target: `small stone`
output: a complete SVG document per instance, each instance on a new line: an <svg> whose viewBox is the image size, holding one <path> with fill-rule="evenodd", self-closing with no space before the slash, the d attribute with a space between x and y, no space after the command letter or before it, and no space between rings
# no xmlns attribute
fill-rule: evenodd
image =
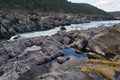
<svg viewBox="0 0 120 80"><path fill-rule="evenodd" d="M120 55L117 54L113 59L113 61L120 61Z"/></svg>
<svg viewBox="0 0 120 80"><path fill-rule="evenodd" d="M60 29L62 31L67 29L63 26L61 26Z"/></svg>
<svg viewBox="0 0 120 80"><path fill-rule="evenodd" d="M59 57L58 56L57 61L59 64L62 64L71 58L69 57Z"/></svg>

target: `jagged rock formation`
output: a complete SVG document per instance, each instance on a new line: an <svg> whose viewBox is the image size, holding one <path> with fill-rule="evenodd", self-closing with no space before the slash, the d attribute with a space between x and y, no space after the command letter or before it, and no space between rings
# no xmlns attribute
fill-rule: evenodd
<svg viewBox="0 0 120 80"><path fill-rule="evenodd" d="M68 25L72 24L76 24L90 22L90 20L86 17L82 17L77 15L67 14L61 14L63 13L59 14L60 13L56 14L58 13L54 14L56 13L51 14L47 13L46 14L44 13L31 13L21 12L23 13L14 11L12 13L12 11L10 12L1 12L0 15L0 39L8 39L12 36L18 33L22 33L36 31L41 31L51 29L56 27Z"/></svg>
<svg viewBox="0 0 120 80"><path fill-rule="evenodd" d="M71 67L77 69L75 70L71 69L71 68L66 71L61 72L55 71L55 74L51 73L46 74L42 75L38 75L41 76L37 78L37 76L35 77L39 80L45 79L47 80L52 79L54 80L55 78L60 79L62 78L60 77L61 75L63 79L67 79L66 80L70 78L77 80L83 79L88 80L92 79L107 80L111 79L112 80L119 80L118 74L119 76L119 62L114 62L109 60L112 60L109 58L118 59L113 61L119 61L119 57L116 58L117 54L120 52L118 48L120 47L119 41L120 31L120 25L114 25L114 27L102 27L94 28L83 31L73 31L69 32L61 31L54 35L49 37L48 36L44 37L38 37L22 39L16 39L18 40L0 42L0 68L0 79L3 80L17 80L20 76L21 75L26 74L26 72L31 70L33 68L31 67L42 65L55 59L58 57L63 56L62 48L72 48L70 47L77 49L82 52L86 52L90 57L88 58L95 58L95 60L93 60L87 63L83 63L82 65L78 65L78 67L75 66ZM102 68L98 69L98 66L105 66ZM112 72L112 73L109 74L109 72L107 74L106 70ZM104 60L102 61L97 59L102 59L104 58ZM71 57L69 60L65 60L67 61L71 60ZM104 72L104 68L106 69ZM66 63L65 61L63 64ZM101 43L103 44L98 44ZM85 72L88 71L90 72ZM101 34L102 32L102 36ZM107 43L106 41L107 39ZM116 47L117 45L117 49ZM97 46L97 50L96 48Z"/></svg>

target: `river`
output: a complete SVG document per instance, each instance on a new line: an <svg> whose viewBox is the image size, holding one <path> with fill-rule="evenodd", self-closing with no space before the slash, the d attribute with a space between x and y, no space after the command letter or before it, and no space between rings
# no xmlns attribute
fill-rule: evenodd
<svg viewBox="0 0 120 80"><path fill-rule="evenodd" d="M67 32L74 30L83 30L94 27L103 26L107 26L105 27L111 26L115 24L116 24L120 23L120 20L110 20L108 21L92 21L89 23L76 24L72 24L68 26L65 26ZM27 38L31 37L44 36L50 36L56 33L60 30L60 27L56 27L56 28L45 31L38 31L26 33L17 34L17 35L11 37L10 40L12 40L17 36L19 35L21 39L22 38Z"/></svg>

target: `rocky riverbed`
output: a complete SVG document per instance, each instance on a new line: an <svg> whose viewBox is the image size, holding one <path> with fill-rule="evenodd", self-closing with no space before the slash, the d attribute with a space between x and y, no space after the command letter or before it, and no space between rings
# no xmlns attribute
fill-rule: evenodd
<svg viewBox="0 0 120 80"><path fill-rule="evenodd" d="M0 42L0 80L31 80L81 80L119 80L120 71L119 66L120 68L120 61L119 63L120 57L120 42L119 44L120 38L120 24L116 24L116 25L109 27L105 27L91 28L87 30L81 30L67 32L63 30L52 36L37 37L31 38L18 39L11 41L6 41ZM85 53L88 57L84 60L79 57L78 59L68 56L67 57L63 51L63 49L70 49L70 48L74 49L79 55ZM33 71L31 74L34 74L34 72L40 73L43 68L43 72L44 73L35 75L33 79L30 75L28 79L24 78L27 73L31 72L32 69L37 66L40 67L40 70ZM52 68L53 67L47 66L51 61L55 66L55 62L56 63L60 65L56 68L48 71L44 71L44 70ZM69 54L69 51L65 53ZM46 65L46 66L42 66L42 65Z"/></svg>
<svg viewBox="0 0 120 80"><path fill-rule="evenodd" d="M92 20L106 20L115 19L112 17L96 16L83 15L73 14L57 13L45 13L33 12L17 11L0 11L0 39L8 39L12 36L16 35L18 33L22 33L36 31L41 31L50 29L61 26L73 24L87 23L91 21Z"/></svg>

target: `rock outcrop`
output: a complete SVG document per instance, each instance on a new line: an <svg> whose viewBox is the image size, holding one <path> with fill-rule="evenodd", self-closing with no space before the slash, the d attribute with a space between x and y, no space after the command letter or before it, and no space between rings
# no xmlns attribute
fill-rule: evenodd
<svg viewBox="0 0 120 80"><path fill-rule="evenodd" d="M87 18L89 17L82 17L77 15L71 14L55 13L57 14L53 13L55 14L51 13L52 14L46 13L41 13L37 12L39 13L35 12L37 13L24 12L14 11L8 12L2 11L4 12L0 12L0 33L1 37L0 38L3 39L9 39L9 38L17 33L22 33L35 31L39 31L48 30L56 27L68 25L73 24L77 24L89 22L91 21Z"/></svg>
<svg viewBox="0 0 120 80"><path fill-rule="evenodd" d="M105 31L101 31L103 32L97 34L90 39L89 41L88 48L92 51L94 51L92 52L100 55L105 56L109 58L111 57L109 56L113 56L119 54L120 54L120 42L119 44L120 38L120 30L119 32L120 27L119 26L117 27L113 27L109 28Z"/></svg>
<svg viewBox="0 0 120 80"><path fill-rule="evenodd" d="M61 44L57 44L54 40L50 38L40 37L35 37L37 38L32 38L12 41L8 41L0 43L1 47L0 52L1 57L0 55L0 58L1 59L0 66L1 64L0 69L1 75L0 79L3 80L17 80L17 78L18 78L20 74L22 74L30 70L33 66L38 65L40 65L44 63L49 62L59 56L63 55L63 54L60 49L61 48ZM34 46L35 45L37 46Z"/></svg>
<svg viewBox="0 0 120 80"><path fill-rule="evenodd" d="M119 69L120 65L119 61L120 59L119 55L120 51L119 52L120 43L119 45L120 37L120 26L118 25L114 25L114 27L102 27L94 28L83 31L73 31L69 32L61 31L54 35L49 37L50 36L39 37L29 38L19 39L11 41L6 41L0 42L0 79L3 80L16 80L22 75L29 71L35 66L39 66L56 59L57 57L59 63L63 63L63 64L70 60L71 60L71 58L65 57L62 51L63 48L73 48L79 51L76 52L84 53L88 54L89 58L95 59L96 60L91 60L85 63L82 63L82 65L76 65L79 67L73 66L74 67L64 71L55 71L45 74L41 75L36 79L39 80L48 80L52 79L52 80L56 79L59 80L63 79L67 80L71 79L78 80L84 80L82 79L89 80L110 80L108 79L115 80L119 80ZM98 67L101 66L99 71ZM114 61L109 61L112 59ZM109 73L109 71L111 72L113 73ZM104 66L103 68L101 67Z"/></svg>
<svg viewBox="0 0 120 80"><path fill-rule="evenodd" d="M70 69L66 71L57 71L51 72L40 76L35 80L64 80L62 79L67 80L119 80L120 71L119 66L120 68L120 62L115 62L104 60L90 59L92 60L89 60L83 63L82 65L74 67L73 69Z"/></svg>
<svg viewBox="0 0 120 80"><path fill-rule="evenodd" d="M85 73L85 72L80 71L76 71L72 70L74 71L59 72L52 72L41 76L37 79L35 80L109 80L107 79L106 79L98 73L94 72Z"/></svg>

